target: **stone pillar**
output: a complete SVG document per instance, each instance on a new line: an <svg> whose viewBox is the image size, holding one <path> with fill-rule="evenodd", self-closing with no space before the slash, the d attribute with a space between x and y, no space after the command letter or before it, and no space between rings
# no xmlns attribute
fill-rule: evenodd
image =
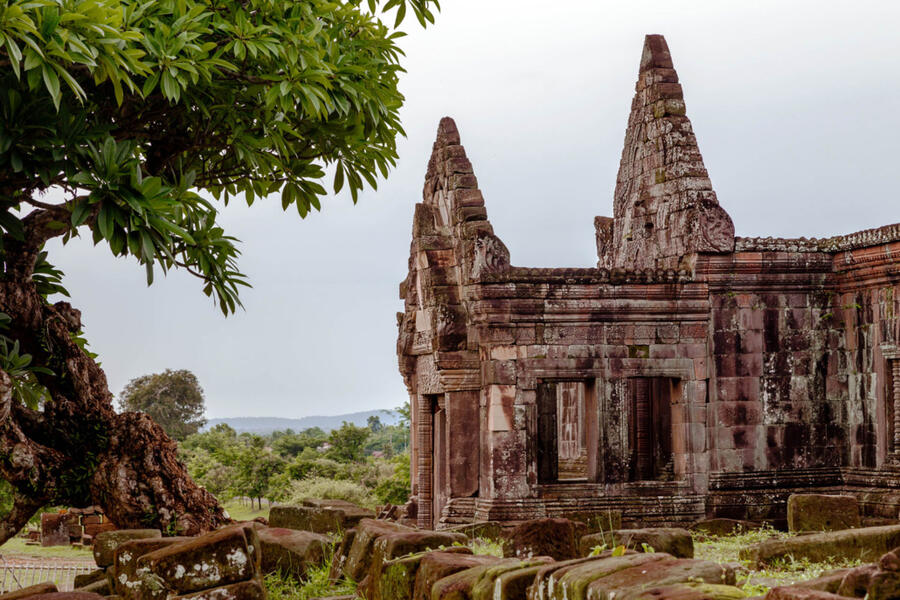
<svg viewBox="0 0 900 600"><path fill-rule="evenodd" d="M890 365L892 374L893 392L893 429L892 433L893 437L893 450L895 456L900 456L900 359L890 360Z"/></svg>
<svg viewBox="0 0 900 600"><path fill-rule="evenodd" d="M418 452L417 470L418 488L418 503L417 524L419 528L432 529L433 479L432 475L433 465L433 457L432 453L433 443L433 411L431 396L419 394L417 398L418 420L415 433Z"/></svg>

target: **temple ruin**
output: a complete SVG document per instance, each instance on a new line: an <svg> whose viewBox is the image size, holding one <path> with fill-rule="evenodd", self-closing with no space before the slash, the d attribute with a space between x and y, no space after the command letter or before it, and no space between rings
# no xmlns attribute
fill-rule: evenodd
<svg viewBox="0 0 900 600"><path fill-rule="evenodd" d="M527 268L511 266L508 249L492 230L475 175L452 119L442 119L425 179L423 202L416 204L408 276L399 289L406 308L399 316L398 361L412 405L412 492L419 526L439 528L477 520L511 521L613 508L622 510L626 523L679 524L710 516L782 521L787 495L800 491L857 495L865 515L897 517L900 500L900 345L900 224L824 239L735 238L732 220L717 201L686 112L682 90L663 36L646 37L614 195L613 217L596 217L597 268Z"/></svg>

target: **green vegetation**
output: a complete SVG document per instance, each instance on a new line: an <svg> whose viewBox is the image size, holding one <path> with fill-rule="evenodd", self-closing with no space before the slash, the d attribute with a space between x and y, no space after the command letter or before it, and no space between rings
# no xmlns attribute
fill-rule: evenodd
<svg viewBox="0 0 900 600"><path fill-rule="evenodd" d="M18 537L13 537L0 547L0 555L7 557L14 556L26 556L38 558L54 558L76 560L93 560L93 555L91 549L81 548L74 548L70 546L55 546L47 547L26 545L24 538Z"/></svg>
<svg viewBox="0 0 900 600"><path fill-rule="evenodd" d="M770 527L765 527L760 529L741 531L729 536L709 536L698 534L694 535L695 558L708 560L720 563L730 563L741 566L738 573L738 585L750 596L764 595L770 588L816 578L833 569L857 566L862 563L858 560L844 561L837 560L815 563L804 560L789 560L779 561L765 569L757 569L753 562L740 560L739 553L742 548L768 539L791 537L789 533L778 531Z"/></svg>
<svg viewBox="0 0 900 600"><path fill-rule="evenodd" d="M330 581L329 576L334 556L335 545L333 545L329 556L322 566L309 569L303 581L296 581L293 577L281 572L274 573L264 576L269 600L307 600L313 598L354 594L356 590L356 583L342 578L337 581Z"/></svg>
<svg viewBox="0 0 900 600"><path fill-rule="evenodd" d="M409 438L408 420L396 425L385 425L377 418L369 420L368 428L347 423L327 434L317 427L298 432L280 431L267 435L239 433L227 425L221 423L209 431L188 436L180 446L180 454L192 478L220 499L249 498L261 513L262 500L296 503L310 497L348 500L366 507L373 507L378 504L402 504L406 502L410 489L409 457L407 449ZM235 503L226 506L233 518Z"/></svg>
<svg viewBox="0 0 900 600"><path fill-rule="evenodd" d="M198 279L199 289L227 315L241 307L240 291L250 284L240 269L238 241L218 223L220 209L234 198L251 205L267 196L305 218L331 191L348 190L354 203L363 189L374 189L396 163L403 97L398 88L402 56L400 26L409 14L423 26L434 22L437 0L123 0L13 0L0 7L0 325L0 383L29 409L9 411L0 434L6 446L27 454L0 457L0 474L16 488L16 508L0 533L3 541L47 504L84 504L96 498L126 526L146 525L148 513L166 531L178 517L201 529L222 523L221 510L179 469L173 473L174 450L163 434L150 443L129 445L129 440L146 439L145 421L117 419L100 365L86 348L79 311L55 296L66 295L63 273L52 266L46 243L57 238L64 244L84 234L117 257L131 258L143 267L149 284L157 274L180 268ZM257 497L272 490L269 474L279 471L278 459L252 472L237 458L224 466L234 469L242 493ZM95 473L124 473L133 467L142 474L129 489ZM41 404L58 403L65 408L36 414ZM222 488L224 471L207 473ZM149 489L157 481L171 481L170 489Z"/></svg>
<svg viewBox="0 0 900 600"><path fill-rule="evenodd" d="M192 372L183 369L175 371L168 369L162 373L146 375L131 380L126 386L119 396L119 406L122 411L138 411L145 412L175 440L183 440L189 435L196 433L207 422L204 417L205 403L203 391L196 377Z"/></svg>

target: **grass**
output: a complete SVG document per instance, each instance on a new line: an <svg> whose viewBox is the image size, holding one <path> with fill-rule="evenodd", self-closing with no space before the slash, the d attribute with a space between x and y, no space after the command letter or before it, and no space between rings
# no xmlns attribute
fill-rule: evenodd
<svg viewBox="0 0 900 600"><path fill-rule="evenodd" d="M223 506L231 518L236 520L243 521L253 520L254 518L261 517L268 518L269 514L269 506L264 504L262 509L256 508L255 502L253 508L246 504L241 504L238 500L234 499L223 503Z"/></svg>
<svg viewBox="0 0 900 600"><path fill-rule="evenodd" d="M307 570L306 576L300 582L290 575L280 571L266 575L264 580L269 600L306 600L314 598L345 595L353 595L356 591L356 583L342 578L337 581L330 580L329 576L334 558L336 548L339 542L339 537L334 537L330 552L322 566L310 566Z"/></svg>
<svg viewBox="0 0 900 600"><path fill-rule="evenodd" d="M25 544L25 539L17 536L9 540L0 547L0 555L7 557L15 556L20 557L51 558L74 560L93 560L93 555L91 549L75 548L68 546L52 546L48 547L36 546L29 546Z"/></svg>
<svg viewBox="0 0 900 600"><path fill-rule="evenodd" d="M768 527L755 530L741 531L729 536L718 537L699 534L694 535L695 558L708 560L719 563L733 563L737 568L737 584L750 596L762 596L771 588L816 578L834 569L858 566L863 563L859 560L833 560L814 563L807 560L795 560L791 557L776 562L766 568L758 569L752 562L740 560L739 555L740 550L750 545L772 538L787 538L793 535Z"/></svg>

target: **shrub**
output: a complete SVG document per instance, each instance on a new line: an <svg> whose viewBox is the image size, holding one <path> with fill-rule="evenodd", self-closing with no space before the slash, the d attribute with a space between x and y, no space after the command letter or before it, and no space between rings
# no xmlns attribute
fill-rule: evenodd
<svg viewBox="0 0 900 600"><path fill-rule="evenodd" d="M293 504L300 504L304 499L313 498L342 499L366 507L373 507L376 502L366 487L353 481L332 479L324 477L312 477L292 483L289 502Z"/></svg>

